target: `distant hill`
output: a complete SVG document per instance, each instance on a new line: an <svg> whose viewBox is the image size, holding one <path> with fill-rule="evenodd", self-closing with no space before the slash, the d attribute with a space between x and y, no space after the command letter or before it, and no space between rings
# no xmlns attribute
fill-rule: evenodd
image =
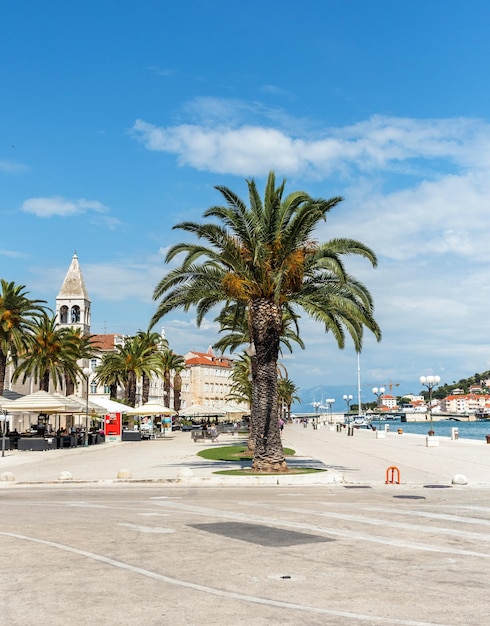
<svg viewBox="0 0 490 626"><path fill-rule="evenodd" d="M338 412L345 411L347 407L346 403L343 399L343 395L353 395L352 405L358 405L358 394L357 385L341 385L333 386L323 385L299 390L298 394L301 398L301 403L295 403L292 407L292 412L314 412L312 402L322 402L325 406L325 399L332 398L336 400L332 407L332 412ZM471 386L481 385L484 392L490 393L490 370L480 373L476 373L472 376L449 383L441 383L433 392L434 398L443 398L450 394L456 389L462 389L464 393L468 393ZM392 389L392 396L401 397L410 394L416 395L424 391L421 384L417 381L401 381L397 387ZM361 384L361 400L363 404L375 401L371 386L365 386ZM386 386L386 393L390 392Z"/></svg>

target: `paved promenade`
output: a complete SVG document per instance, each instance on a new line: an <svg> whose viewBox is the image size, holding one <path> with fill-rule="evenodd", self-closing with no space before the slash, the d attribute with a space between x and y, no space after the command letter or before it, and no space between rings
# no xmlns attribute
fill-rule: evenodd
<svg viewBox="0 0 490 626"><path fill-rule="evenodd" d="M328 471L317 474L267 477L220 477L213 474L221 465L195 456L202 448L241 441L230 435L215 443L192 443L190 433L177 432L163 439L42 452L8 452L0 461L0 547L3 553L0 567L1 617L8 626L97 624L103 626L212 626L386 626L485 626L489 623L488 570L490 559L490 445L479 441L439 439L440 446L427 448L424 436L390 433L378 440L374 431L356 430L353 436L325 427L314 430L294 423L283 430L284 445L297 451L290 465L325 467ZM402 485L385 485L385 469L394 464L400 469ZM455 474L465 475L468 484L450 486Z"/></svg>
<svg viewBox="0 0 490 626"><path fill-rule="evenodd" d="M221 435L217 443L205 442L193 443L189 432L174 432L164 438L150 441L109 443L90 447L39 452L35 451L5 451L5 456L0 459L0 487L11 487L27 483L56 483L65 480L108 483L122 480L145 481L170 481L217 485L222 484L318 484L327 483L384 485L387 467L395 466L399 469L401 482L406 485L451 484L455 475L464 476L469 486L490 486L490 446L486 442L460 439L455 441L440 436L438 447L426 447L426 436L386 432L386 438L376 438L376 432L362 429L355 430L353 436L348 436L344 428L341 433L328 427L306 428L299 424L289 424L283 432L283 444L297 451L295 457L287 462L291 466L324 467L329 471L316 474L281 477L245 477L215 476L216 469L230 469L230 464L204 460L195 454L205 447L230 445L244 440L232 435Z"/></svg>

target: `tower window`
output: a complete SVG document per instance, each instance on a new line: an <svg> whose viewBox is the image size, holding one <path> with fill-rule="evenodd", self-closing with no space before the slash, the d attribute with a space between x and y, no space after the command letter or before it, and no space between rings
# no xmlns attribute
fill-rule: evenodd
<svg viewBox="0 0 490 626"><path fill-rule="evenodd" d="M60 308L60 323L64 324L68 323L68 307L65 305Z"/></svg>

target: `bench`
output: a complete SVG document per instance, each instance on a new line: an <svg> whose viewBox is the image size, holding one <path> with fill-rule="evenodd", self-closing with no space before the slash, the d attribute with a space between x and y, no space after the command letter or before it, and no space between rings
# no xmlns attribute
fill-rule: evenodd
<svg viewBox="0 0 490 626"><path fill-rule="evenodd" d="M194 442L201 440L203 441L207 440L216 441L219 435L219 433L217 433L213 435L210 431L206 430L193 430L191 433L191 437Z"/></svg>

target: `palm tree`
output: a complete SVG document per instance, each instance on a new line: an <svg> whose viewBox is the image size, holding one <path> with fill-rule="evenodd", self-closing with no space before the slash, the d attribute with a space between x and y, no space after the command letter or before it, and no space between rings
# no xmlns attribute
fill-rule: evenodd
<svg viewBox="0 0 490 626"><path fill-rule="evenodd" d="M346 272L342 257L353 255L364 257L375 267L377 261L374 252L358 241L340 238L319 244L313 237L315 228L342 199L338 196L330 199L313 198L303 191L296 191L284 197L285 180L276 188L275 174L270 172L262 201L254 180L248 180L249 208L232 190L221 186L216 188L225 199L226 206L215 206L205 211L204 217L219 221L202 223L184 222L175 226L208 243L180 243L171 247L166 256L167 263L180 253L186 254L182 263L167 273L154 290L154 300L161 300L151 321L150 328L168 313L180 308L185 311L196 305L198 326L209 311L220 304L225 308L234 302L246 307L252 359L252 416L255 432L255 443L253 465L255 471L273 472L287 470L278 424L277 365L285 310L295 320L300 310L324 325L325 331L333 334L339 348L344 348L346 332L352 338L356 350L361 351L364 327L369 329L379 341L381 332L373 316L373 301L366 287Z"/></svg>
<svg viewBox="0 0 490 626"><path fill-rule="evenodd" d="M55 389L62 387L65 377L75 381L81 370L77 363L79 343L74 333L70 332L69 328L57 326L56 318L45 315L32 325L25 352L21 355L22 361L15 370L12 379L15 383L22 374L24 383L28 377L32 376L35 383L39 383L39 390L49 391L50 382L52 382Z"/></svg>
<svg viewBox="0 0 490 626"><path fill-rule="evenodd" d="M154 347L141 341L136 337L127 337L123 346L117 346L117 351L111 354L111 358L102 363L102 367L96 369L97 379L103 384L111 384L103 381L113 380L112 381L118 380L124 385L125 391L125 401L130 407L135 407L136 401L136 392L137 382L144 374L149 377L154 373L159 373L161 365L161 355L152 348Z"/></svg>
<svg viewBox="0 0 490 626"><path fill-rule="evenodd" d="M126 381L126 373L121 360L119 352L108 352L103 354L101 362L95 370L96 374L95 378L96 382L109 387L110 393L110 399L117 400L117 393L118 387L124 386Z"/></svg>
<svg viewBox="0 0 490 626"><path fill-rule="evenodd" d="M280 412L281 416L285 421L289 421L291 416L291 406L294 401L302 401L298 394L298 388L290 378L279 378L278 383L278 393L280 408Z"/></svg>
<svg viewBox="0 0 490 626"><path fill-rule="evenodd" d="M32 331L34 321L45 314L44 300L35 300L28 298L24 286L15 284L1 279L0 304L0 396L4 394L5 378L8 358L11 358L16 367L18 360L18 355L25 352L27 341Z"/></svg>
<svg viewBox="0 0 490 626"><path fill-rule="evenodd" d="M94 335L88 334L83 334L80 328L67 327L67 334L71 336L69 340L74 344L78 362L81 360L86 361L92 359L97 354L97 350L94 344ZM70 376L70 372L68 370L65 374L65 392L67 396L74 394L75 385L77 381Z"/></svg>
<svg viewBox="0 0 490 626"><path fill-rule="evenodd" d="M170 408L170 399L172 383L171 378L172 371L180 368L180 372L185 366L185 362L183 357L174 353L172 350L168 349L163 352L160 357L161 358L160 365L164 380L164 406ZM175 395L174 397L174 405L175 403Z"/></svg>
<svg viewBox="0 0 490 626"><path fill-rule="evenodd" d="M148 348L150 353L157 353L165 347L168 347L168 342L159 333L148 331L139 330L135 336L135 340L141 343L142 348ZM143 369L142 374L142 390L141 401L143 405L148 402L150 383L150 377Z"/></svg>
<svg viewBox="0 0 490 626"><path fill-rule="evenodd" d="M182 381L181 373L185 368L185 361L183 357L181 357L181 363L176 362L173 367L174 375L174 380L173 384L174 390L174 404L173 409L178 413L181 408L181 403Z"/></svg>

